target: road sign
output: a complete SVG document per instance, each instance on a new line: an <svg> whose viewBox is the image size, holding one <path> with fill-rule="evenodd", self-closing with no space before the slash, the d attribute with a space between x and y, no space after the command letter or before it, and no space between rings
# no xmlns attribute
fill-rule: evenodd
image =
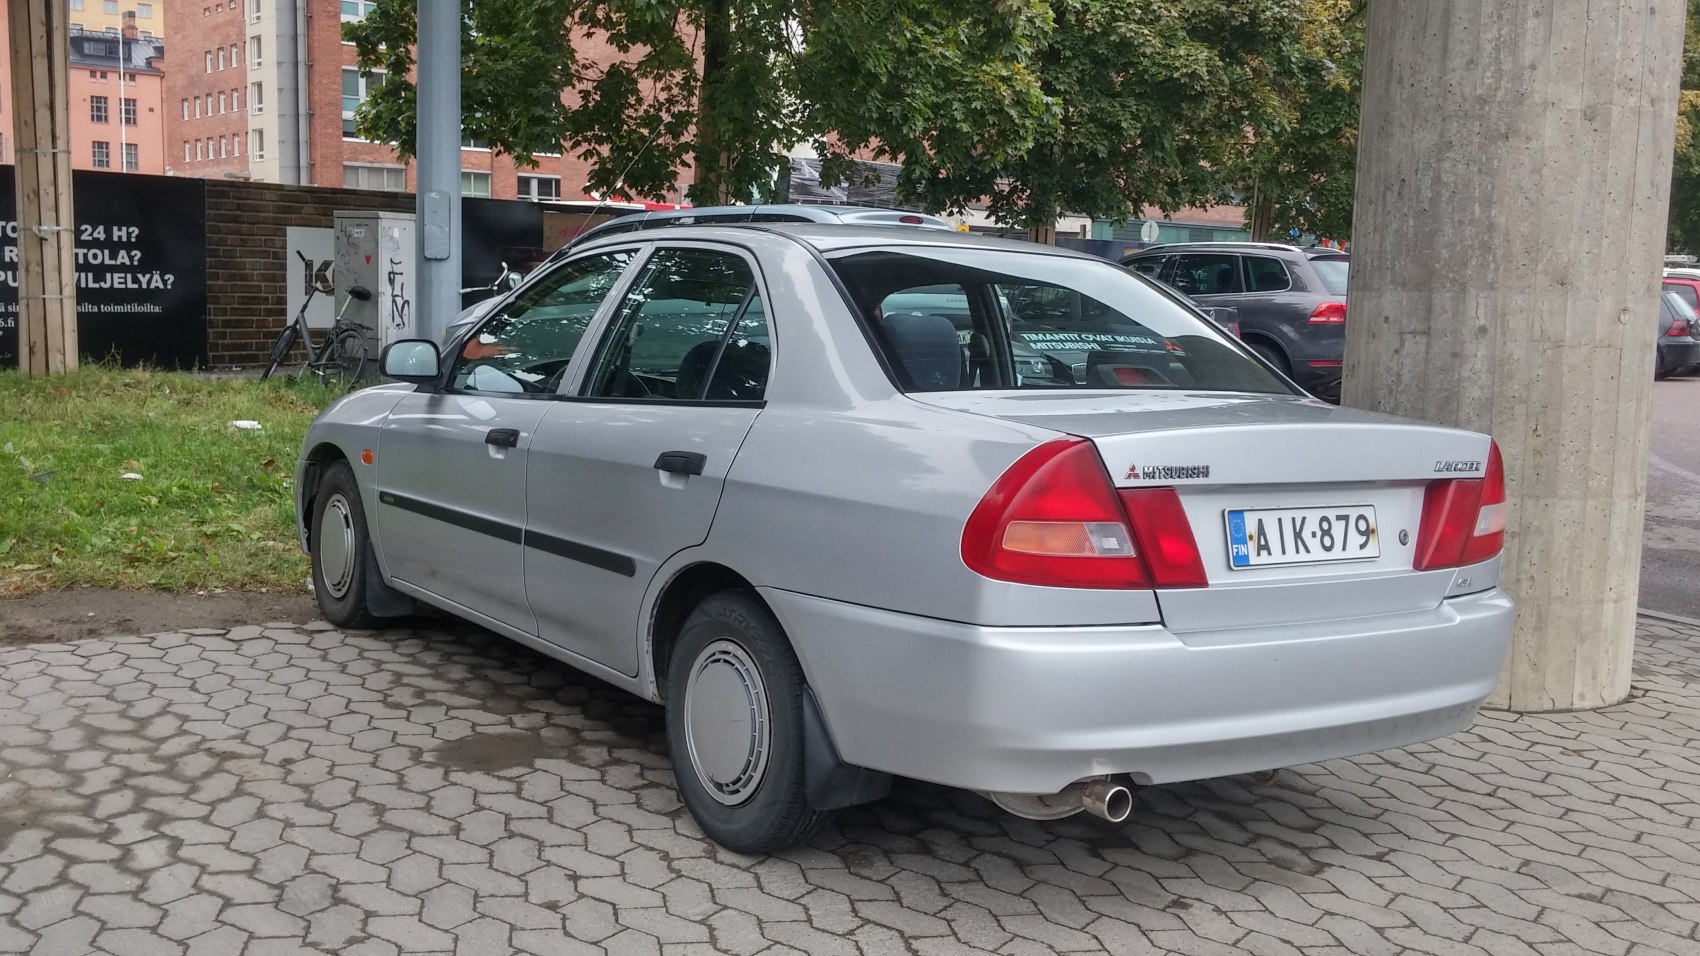
<svg viewBox="0 0 1700 956"><path fill-rule="evenodd" d="M1147 220L1142 226L1140 232L1141 241L1148 243L1154 243L1158 239L1159 233L1159 225L1154 221Z"/></svg>

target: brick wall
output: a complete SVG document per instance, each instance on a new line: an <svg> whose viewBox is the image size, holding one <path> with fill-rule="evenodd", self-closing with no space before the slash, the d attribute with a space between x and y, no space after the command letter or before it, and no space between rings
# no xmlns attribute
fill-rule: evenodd
<svg viewBox="0 0 1700 956"><path fill-rule="evenodd" d="M413 195L233 181L206 180L208 340L209 362L215 367L256 364L265 358L275 337L289 318L286 301L286 226L333 227L335 212L366 210L412 212L415 203Z"/></svg>

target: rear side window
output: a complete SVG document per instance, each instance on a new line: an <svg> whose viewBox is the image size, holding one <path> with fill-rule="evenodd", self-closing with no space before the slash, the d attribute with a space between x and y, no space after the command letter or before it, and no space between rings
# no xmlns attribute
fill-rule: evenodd
<svg viewBox="0 0 1700 956"><path fill-rule="evenodd" d="M1291 288L1291 279L1283 262L1273 257L1249 255L1242 257L1245 271L1246 291L1253 293L1267 293L1285 291Z"/></svg>
<svg viewBox="0 0 1700 956"><path fill-rule="evenodd" d="M1700 308L1700 292L1693 286L1682 283L1664 283L1663 291L1675 294L1691 308Z"/></svg>
<svg viewBox="0 0 1700 956"><path fill-rule="evenodd" d="M760 400L768 374L768 333L750 265L737 254L703 249L661 249L650 258L620 304L602 342L584 391L589 397L678 400Z"/></svg>
<svg viewBox="0 0 1700 956"><path fill-rule="evenodd" d="M1228 294L1240 291L1236 275L1238 267L1237 256L1229 254L1189 254L1178 256L1170 283L1188 296Z"/></svg>
<svg viewBox="0 0 1700 956"><path fill-rule="evenodd" d="M851 251L831 260L900 386L910 392L1021 389L1189 389L1291 394L1291 390L1258 364L1236 341L1126 270L1103 262L1050 255L944 247L914 251Z"/></svg>
<svg viewBox="0 0 1700 956"><path fill-rule="evenodd" d="M1350 260L1345 258L1311 259L1311 264L1329 293L1340 296L1348 295L1348 280Z"/></svg>
<svg viewBox="0 0 1700 956"><path fill-rule="evenodd" d="M1126 267L1140 274L1153 278L1159 278L1163 263L1166 257L1162 256L1154 256L1145 258L1134 259L1125 263Z"/></svg>

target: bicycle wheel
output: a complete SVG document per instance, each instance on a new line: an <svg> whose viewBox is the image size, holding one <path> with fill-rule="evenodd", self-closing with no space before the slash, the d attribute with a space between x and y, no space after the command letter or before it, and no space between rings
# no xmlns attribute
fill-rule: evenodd
<svg viewBox="0 0 1700 956"><path fill-rule="evenodd" d="M270 352L268 365L261 375L261 380L266 380L272 377L291 351L299 334L297 323L291 322L281 331Z"/></svg>
<svg viewBox="0 0 1700 956"><path fill-rule="evenodd" d="M343 387L351 387L360 381L366 370L367 359L366 333L362 329L346 327L334 333L324 356L324 373L327 380L334 380Z"/></svg>

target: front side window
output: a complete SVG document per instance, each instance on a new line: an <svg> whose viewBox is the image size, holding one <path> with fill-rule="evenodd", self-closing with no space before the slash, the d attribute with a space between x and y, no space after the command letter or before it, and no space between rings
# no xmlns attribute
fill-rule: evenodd
<svg viewBox="0 0 1700 956"><path fill-rule="evenodd" d="M484 392L546 394L555 392L588 325L633 258L632 251L621 250L568 261L534 283L496 311L461 347L452 376L453 387Z"/></svg>
<svg viewBox="0 0 1700 956"><path fill-rule="evenodd" d="M1101 262L1051 255L973 249L939 248L908 252L861 250L843 252L831 260L901 388L910 392L1025 389L1185 389L1291 394L1291 390L1267 371L1231 337L1126 270Z"/></svg>
<svg viewBox="0 0 1700 956"><path fill-rule="evenodd" d="M584 394L594 397L629 399L753 401L762 399L768 374L769 346L767 329L751 267L740 255L706 249L661 249L650 258L617 309L586 382Z"/></svg>
<svg viewBox="0 0 1700 956"><path fill-rule="evenodd" d="M1237 264L1237 255L1218 254L1190 254L1177 256L1170 284L1183 293L1190 296L1227 294L1240 292L1236 278Z"/></svg>
<svg viewBox="0 0 1700 956"><path fill-rule="evenodd" d="M1254 293L1265 293L1286 291L1291 288L1291 280L1284 264L1278 259L1272 257L1248 255L1242 257L1245 274L1245 290Z"/></svg>
<svg viewBox="0 0 1700 956"><path fill-rule="evenodd" d="M109 118L109 100L107 96L96 95L89 98L90 109L90 119L92 123L101 124L107 123Z"/></svg>
<svg viewBox="0 0 1700 956"><path fill-rule="evenodd" d="M1126 264L1128 268L1140 274L1153 278L1158 278L1166 256L1152 256L1145 258L1131 260Z"/></svg>

